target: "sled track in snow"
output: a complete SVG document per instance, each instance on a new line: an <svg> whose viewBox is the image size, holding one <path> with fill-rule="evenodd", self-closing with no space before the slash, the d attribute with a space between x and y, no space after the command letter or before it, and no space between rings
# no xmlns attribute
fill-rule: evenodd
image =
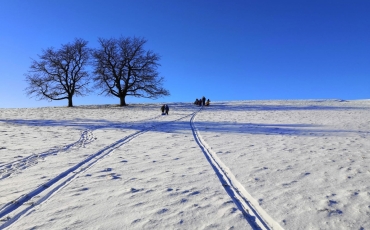
<svg viewBox="0 0 370 230"><path fill-rule="evenodd" d="M158 126L159 125L150 125L113 143L107 146L95 153L89 156L82 161L41 185L30 192L21 196L16 199L9 202L0 208L0 230L8 227L14 223L26 214L31 212L34 208L51 198L52 196L65 187L81 174L103 159L115 150L139 136L149 131ZM181 120L187 117L194 116L199 110L197 111L174 120L162 123L161 125L169 124L170 123Z"/></svg>
<svg viewBox="0 0 370 230"><path fill-rule="evenodd" d="M230 169L223 163L211 149L201 136L198 130L194 124L194 120L197 113L194 113L190 120L190 124L195 140L203 152L208 161L211 165L219 179L222 185L244 216L254 229L284 229L275 221L260 207L258 203L245 189L242 185L235 177L232 173Z"/></svg>
<svg viewBox="0 0 370 230"><path fill-rule="evenodd" d="M95 136L92 132L98 129L87 129L82 132L79 140L75 142L68 145L65 145L61 147L55 147L44 152L40 153L35 153L17 160L8 163L0 164L0 180L8 178L12 175L17 174L24 170L37 164L42 160L43 160L47 157L52 155L56 155L61 152L65 152L73 148L77 148L85 147L85 145L89 144L95 140ZM146 119L131 122L128 124L122 124L117 128L121 128L126 126L129 127L133 127L136 123L143 122L152 121L162 116L160 115L154 117Z"/></svg>

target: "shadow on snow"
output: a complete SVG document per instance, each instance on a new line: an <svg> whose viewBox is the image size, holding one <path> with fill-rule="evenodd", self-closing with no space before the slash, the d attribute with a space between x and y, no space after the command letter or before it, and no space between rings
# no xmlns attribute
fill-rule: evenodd
<svg viewBox="0 0 370 230"><path fill-rule="evenodd" d="M327 129L322 126L307 124L272 124L250 123L220 122L199 122L195 121L194 123L196 128L201 132L223 133L234 134L252 134L275 135L317 136L328 135L342 135L345 133L369 133L367 132L361 132L354 130L337 130ZM152 129L157 132L175 133L191 129L189 121L157 121L128 122L124 123L105 120L42 120L9 119L7 120L0 120L0 122L21 125L40 127L49 127L53 126L58 127L70 127L81 130L116 129L143 130Z"/></svg>
<svg viewBox="0 0 370 230"><path fill-rule="evenodd" d="M283 105L275 104L259 104L247 102L233 103L232 104L228 103L216 103L211 105L210 109L214 111L283 111L306 110L363 110L369 110L369 107L362 107L346 106L346 101L335 101L336 106L331 106L323 104L321 106L319 102L329 102L324 100L325 101L303 101L299 104L300 101L295 102L295 101L290 102L290 104L285 101ZM308 102L314 102L316 103L313 105ZM344 106L339 106L342 104Z"/></svg>

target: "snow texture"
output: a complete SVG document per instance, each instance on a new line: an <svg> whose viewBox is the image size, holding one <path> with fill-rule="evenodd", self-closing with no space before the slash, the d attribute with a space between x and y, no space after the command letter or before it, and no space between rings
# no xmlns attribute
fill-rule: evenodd
<svg viewBox="0 0 370 230"><path fill-rule="evenodd" d="M210 106L199 107L189 103L171 103L169 116L160 115L160 104L137 104L122 108L114 105L80 106L72 108L56 107L13 109L0 109L0 229L244 229L370 229L370 140L370 100L351 101L335 100L291 100L287 101L236 101L214 102Z"/></svg>

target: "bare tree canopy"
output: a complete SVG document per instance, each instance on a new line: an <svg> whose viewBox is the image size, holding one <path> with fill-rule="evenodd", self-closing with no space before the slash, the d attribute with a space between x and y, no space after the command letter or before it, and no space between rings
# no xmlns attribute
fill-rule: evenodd
<svg viewBox="0 0 370 230"><path fill-rule="evenodd" d="M94 50L93 54L94 62L94 80L96 84L95 87L101 89L103 94L107 96L114 96L120 98L120 105L125 107L126 103L125 98L129 96L149 98L156 98L169 95L169 91L163 88L162 86L164 78L158 76L157 68L160 64L158 62L160 58L159 55L150 50L146 51L143 47L147 41L142 38L128 38L122 37L118 39L99 39L100 48Z"/></svg>
<svg viewBox="0 0 370 230"><path fill-rule="evenodd" d="M85 71L85 67L89 60L91 51L87 46L88 42L82 39L76 39L73 43L64 44L60 49L56 50L52 47L42 51L42 54L38 56L40 60L33 60L32 64L29 71L26 75L26 81L29 85L26 89L26 94L30 96L34 96L40 99L53 100L63 100L67 99L69 108L73 106L72 100L73 96L85 96L89 91L88 86L90 79L88 72Z"/></svg>

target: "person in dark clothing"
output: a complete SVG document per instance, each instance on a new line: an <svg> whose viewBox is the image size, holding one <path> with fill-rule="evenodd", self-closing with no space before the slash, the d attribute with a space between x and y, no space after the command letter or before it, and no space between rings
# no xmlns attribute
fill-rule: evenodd
<svg viewBox="0 0 370 230"><path fill-rule="evenodd" d="M202 100L202 104L204 107L206 99L203 95Z"/></svg>
<svg viewBox="0 0 370 230"><path fill-rule="evenodd" d="M198 105L199 102L197 98L194 103L196 105Z"/></svg>
<svg viewBox="0 0 370 230"><path fill-rule="evenodd" d="M169 109L169 107L166 103L165 108L166 115L168 115Z"/></svg>
<svg viewBox="0 0 370 230"><path fill-rule="evenodd" d="M204 105L209 106L210 104L210 99L207 99L206 104Z"/></svg>
<svg viewBox="0 0 370 230"><path fill-rule="evenodd" d="M199 106L203 105L202 104L202 99L199 99L198 107Z"/></svg>
<svg viewBox="0 0 370 230"><path fill-rule="evenodd" d="M165 107L164 103L161 107L162 116L163 114L164 116Z"/></svg>

